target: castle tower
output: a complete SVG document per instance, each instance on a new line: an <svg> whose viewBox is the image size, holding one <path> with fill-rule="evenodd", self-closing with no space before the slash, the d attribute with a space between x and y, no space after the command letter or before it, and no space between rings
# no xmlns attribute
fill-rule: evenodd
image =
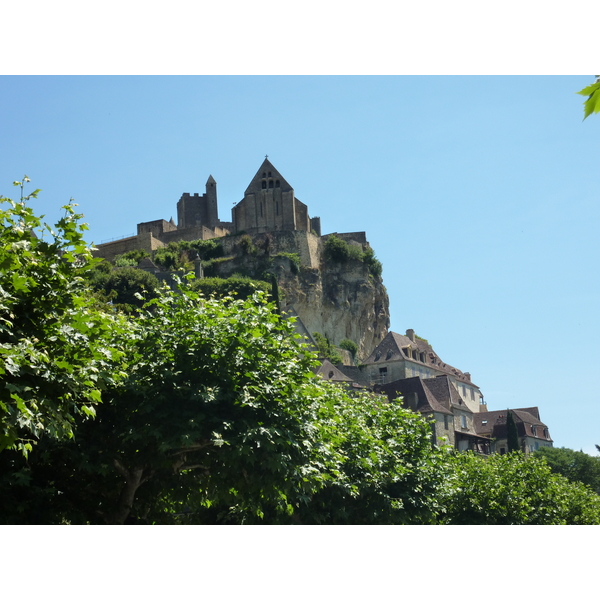
<svg viewBox="0 0 600 600"><path fill-rule="evenodd" d="M205 225L210 228L214 228L219 223L218 216L217 193L216 186L217 188L217 183L213 177L210 174L206 184L206 210L208 223Z"/></svg>
<svg viewBox="0 0 600 600"><path fill-rule="evenodd" d="M268 231L285 230L298 230L311 231L311 224L306 205L299 201L295 196L294 190L266 157L261 166L246 189L244 197L232 210L234 232L246 231L250 233L260 233Z"/></svg>
<svg viewBox="0 0 600 600"><path fill-rule="evenodd" d="M216 180L210 175L206 183L206 192L201 196L196 193L192 195L188 193L183 194L177 205L178 225L178 229L184 229L204 226L210 229L214 229L219 224L218 215Z"/></svg>

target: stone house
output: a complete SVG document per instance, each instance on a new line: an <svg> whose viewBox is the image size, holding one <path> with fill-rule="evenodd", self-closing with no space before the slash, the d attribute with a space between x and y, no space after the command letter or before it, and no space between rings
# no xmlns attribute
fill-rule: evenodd
<svg viewBox="0 0 600 600"><path fill-rule="evenodd" d="M431 417L436 443L449 445L461 451L469 450L483 454L495 452L503 453L507 451L506 428L506 411L489 411L479 387L472 382L471 375L445 363L427 341L415 335L414 330L408 329L405 336L390 331L360 367L337 366L346 376L367 385L376 392L385 395L390 402L401 400L404 407ZM524 453L532 453L542 446L552 446L552 440L547 426L540 420L538 407L512 410L518 430L521 447Z"/></svg>
<svg viewBox="0 0 600 600"><path fill-rule="evenodd" d="M470 373L464 373L458 369L447 364L440 358L427 341L415 335L414 330L408 329L405 336L390 331L363 363L362 369L367 374L372 385L383 384L394 381L418 376L424 379L434 378L440 375L447 375L453 384L465 405L473 412L478 412L486 409L483 395L479 387L472 382Z"/></svg>
<svg viewBox="0 0 600 600"><path fill-rule="evenodd" d="M510 409L516 425L521 449L525 454L530 454L542 447L552 447L553 443L548 427L541 421L538 407L528 407L530 408ZM507 431L507 409L503 410L491 411L474 415L475 428L480 435L486 436L493 440L492 445L492 450L501 454L508 452Z"/></svg>

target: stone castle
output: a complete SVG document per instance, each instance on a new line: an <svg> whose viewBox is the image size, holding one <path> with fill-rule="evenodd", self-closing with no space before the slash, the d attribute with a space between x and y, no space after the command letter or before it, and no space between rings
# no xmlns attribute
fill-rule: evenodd
<svg viewBox="0 0 600 600"><path fill-rule="evenodd" d="M206 183L206 191L203 195L197 194L183 193L177 204L177 223L161 219L137 224L137 235L130 237L99 245L97 256L109 259L132 250L141 249L151 252L173 241L221 238L225 236L243 233L254 234L283 231L301 231L321 235L320 217L310 218L307 206L296 197L294 190L266 157L261 166L245 191L243 199L235 205L232 211L232 222L221 222L218 217L217 183L211 174Z"/></svg>
<svg viewBox="0 0 600 600"><path fill-rule="evenodd" d="M231 223L218 220L217 182L209 175L204 195L183 193L177 204L177 224L163 219L137 224L137 235L97 246L97 256L110 260L130 250L143 249L151 253L173 241L219 239L226 259L217 265L217 276L227 278L254 263L274 275L281 291L280 307L282 312L295 317L297 330L314 343L313 334L318 332L336 346L343 340L352 340L357 345L357 366L346 351L344 363L335 365L324 359L317 374L325 379L355 388L369 389L385 395L393 402L400 395L406 407L431 417L437 439L442 438L458 450L472 450L483 454L507 451L507 411L489 411L479 387L471 380L471 376L443 362L427 341L419 337L410 329L403 335L389 331L389 301L382 279L360 260L336 261L328 259L325 250L327 240L334 235L361 254L371 249L364 232L321 235L321 219L309 217L307 205L299 201L294 190L266 157L246 189L243 198L233 207ZM537 407L511 410L518 427L520 443L524 452L532 452L541 446L552 446L549 430L541 421ZM240 250L242 237L249 238L259 257ZM289 255L298 256L301 268L294 268Z"/></svg>

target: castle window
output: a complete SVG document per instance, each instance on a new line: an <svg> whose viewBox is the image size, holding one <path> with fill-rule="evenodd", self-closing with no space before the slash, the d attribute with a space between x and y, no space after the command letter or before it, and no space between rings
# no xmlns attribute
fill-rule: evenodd
<svg viewBox="0 0 600 600"><path fill-rule="evenodd" d="M262 183L262 189L266 189L267 188L267 184L266 181L263 180Z"/></svg>
<svg viewBox="0 0 600 600"><path fill-rule="evenodd" d="M270 172L268 172L268 176L271 177L272 173Z"/></svg>
<svg viewBox="0 0 600 600"><path fill-rule="evenodd" d="M276 180L275 185L276 188L279 188L280 186L280 181L278 180Z"/></svg>
<svg viewBox="0 0 600 600"><path fill-rule="evenodd" d="M263 217L263 204L261 201L260 206L260 216Z"/></svg>
<svg viewBox="0 0 600 600"><path fill-rule="evenodd" d="M384 368L380 368L379 371L380 379L381 383L385 383L385 382L387 375L387 367L382 367Z"/></svg>
<svg viewBox="0 0 600 600"><path fill-rule="evenodd" d="M276 204L276 215L279 215L279 205L277 201Z"/></svg>
<svg viewBox="0 0 600 600"><path fill-rule="evenodd" d="M273 188L273 180L269 180L269 188Z"/></svg>
<svg viewBox="0 0 600 600"><path fill-rule="evenodd" d="M262 177L265 178L266 178L266 173L263 172Z"/></svg>

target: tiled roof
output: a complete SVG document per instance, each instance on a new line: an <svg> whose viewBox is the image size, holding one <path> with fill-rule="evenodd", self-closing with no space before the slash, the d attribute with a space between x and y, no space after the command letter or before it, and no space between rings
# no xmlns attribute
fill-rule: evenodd
<svg viewBox="0 0 600 600"><path fill-rule="evenodd" d="M328 360L324 359L321 365L316 369L315 374L319 376L328 381L341 382L348 382L352 383L354 381L343 373L337 368Z"/></svg>
<svg viewBox="0 0 600 600"><path fill-rule="evenodd" d="M340 371L351 379L356 382L362 386L366 387L370 387L371 383L370 379L367 373L362 370L356 366L338 365L337 367Z"/></svg>
<svg viewBox="0 0 600 600"><path fill-rule="evenodd" d="M390 361L403 360L416 365L424 365L437 371L441 374L448 374L453 376L458 380L478 388L470 379L470 376L456 368L443 362L433 349L429 343L415 336L414 342L407 336L390 331L364 362L364 364L378 364ZM413 358L405 353L404 349L413 349L426 354L426 361L422 362Z"/></svg>
<svg viewBox="0 0 600 600"><path fill-rule="evenodd" d="M437 412L452 415L452 412L440 404L428 388L423 385L423 380L419 377L411 377L413 378L401 379L385 384L375 385L375 391L385 393L388 397L390 401L396 399L398 395L405 397L403 405L406 406L406 394L416 393L417 397L417 411L422 413Z"/></svg>
<svg viewBox="0 0 600 600"><path fill-rule="evenodd" d="M438 401L442 405L449 409L453 406L469 412L473 411L465 404L460 395L452 383L448 375L441 375L434 378L428 378L423 380L424 384L432 393Z"/></svg>
<svg viewBox="0 0 600 600"><path fill-rule="evenodd" d="M537 407L529 407L531 408L510 409L513 415L518 431L520 437L526 436L548 441L553 441L548 431L548 437L543 433L548 430L547 426L539 419L539 411ZM506 437L506 409L503 410L474 413L473 418L475 430L479 435L485 435L502 439ZM531 427L535 426L535 433Z"/></svg>

